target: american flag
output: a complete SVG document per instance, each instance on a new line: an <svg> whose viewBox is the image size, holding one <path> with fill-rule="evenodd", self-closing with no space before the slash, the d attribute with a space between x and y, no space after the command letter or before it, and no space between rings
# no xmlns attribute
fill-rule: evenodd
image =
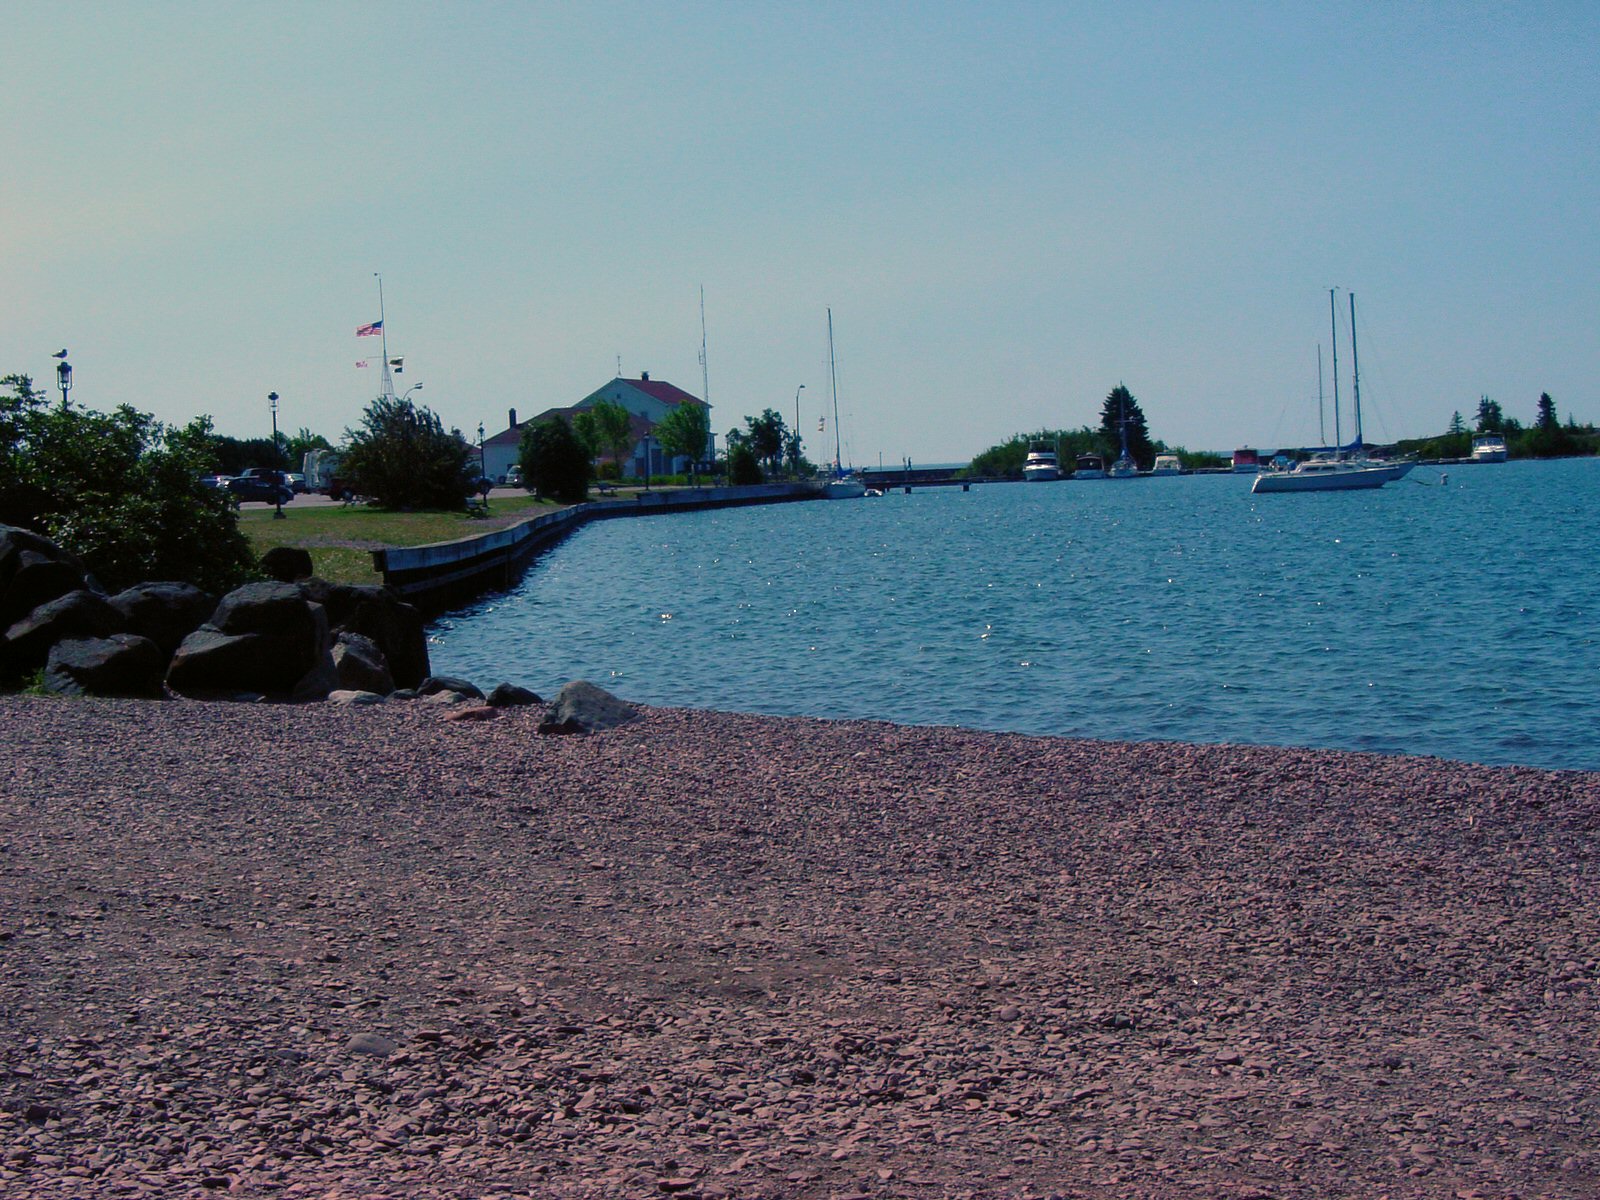
<svg viewBox="0 0 1600 1200"><path fill-rule="evenodd" d="M356 332L356 336L363 336L380 335L382 332L383 320L358 327Z"/></svg>
<svg viewBox="0 0 1600 1200"><path fill-rule="evenodd" d="M370 365L369 360L358 360L355 364L357 368L365 368Z"/></svg>

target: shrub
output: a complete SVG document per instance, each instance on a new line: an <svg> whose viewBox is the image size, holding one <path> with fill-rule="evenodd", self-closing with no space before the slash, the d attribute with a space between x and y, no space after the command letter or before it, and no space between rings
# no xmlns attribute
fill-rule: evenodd
<svg viewBox="0 0 1600 1200"><path fill-rule="evenodd" d="M438 417L428 409L392 396L381 396L366 408L360 430L346 430L347 448L341 457L341 468L354 490L384 508L462 510L474 489L476 461L472 450L458 431L445 432Z"/></svg>

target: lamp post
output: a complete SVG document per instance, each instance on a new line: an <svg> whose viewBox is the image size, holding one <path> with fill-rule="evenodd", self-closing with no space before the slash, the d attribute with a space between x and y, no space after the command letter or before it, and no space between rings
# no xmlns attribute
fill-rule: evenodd
<svg viewBox="0 0 1600 1200"><path fill-rule="evenodd" d="M282 506L282 467L283 461L282 450L278 440L277 415L280 396L274 391L269 393L268 399L272 420L273 433L272 438L275 451L275 456L279 466L278 477L275 481L276 510L274 519L284 519L285 515Z"/></svg>
<svg viewBox="0 0 1600 1200"><path fill-rule="evenodd" d="M487 501L491 485L486 472L485 439L485 427L481 421L477 430L479 443L480 457L480 481L479 485L485 502Z"/></svg>
<svg viewBox="0 0 1600 1200"><path fill-rule="evenodd" d="M412 392L421 389L423 385L420 382L409 387L401 396L400 399L403 403L407 399Z"/></svg>
<svg viewBox="0 0 1600 1200"><path fill-rule="evenodd" d="M69 363L64 360L59 362L57 367L58 387L61 393L63 411L68 407L68 393L72 386L72 369Z"/></svg>
<svg viewBox="0 0 1600 1200"><path fill-rule="evenodd" d="M650 492L651 460L651 435L647 432L643 436L644 458L644 488L645 492Z"/></svg>
<svg viewBox="0 0 1600 1200"><path fill-rule="evenodd" d="M795 397L795 405L796 417L793 435L794 441L794 455L791 465L798 478L799 468L800 446L800 391L804 390L805 386L803 383L797 387Z"/></svg>

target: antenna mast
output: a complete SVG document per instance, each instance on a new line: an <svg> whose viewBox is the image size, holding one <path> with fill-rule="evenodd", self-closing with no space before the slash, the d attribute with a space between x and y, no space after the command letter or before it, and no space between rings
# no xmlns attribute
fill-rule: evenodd
<svg viewBox="0 0 1600 1200"><path fill-rule="evenodd" d="M702 398L709 410L709 384L705 308L705 294L703 284L700 288L700 312L702 328L702 344L699 359L703 374L703 385Z"/></svg>

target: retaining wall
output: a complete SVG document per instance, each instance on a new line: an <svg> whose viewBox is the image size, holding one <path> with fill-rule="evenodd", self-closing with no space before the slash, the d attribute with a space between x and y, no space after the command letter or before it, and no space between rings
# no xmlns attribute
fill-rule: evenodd
<svg viewBox="0 0 1600 1200"><path fill-rule="evenodd" d="M508 528L454 541L372 551L374 568L383 574L384 582L425 613L432 616L489 591L506 588L514 584L534 554L556 543L589 521L813 499L819 498L819 490L808 483L689 489L639 493L636 499L588 502L535 517Z"/></svg>

